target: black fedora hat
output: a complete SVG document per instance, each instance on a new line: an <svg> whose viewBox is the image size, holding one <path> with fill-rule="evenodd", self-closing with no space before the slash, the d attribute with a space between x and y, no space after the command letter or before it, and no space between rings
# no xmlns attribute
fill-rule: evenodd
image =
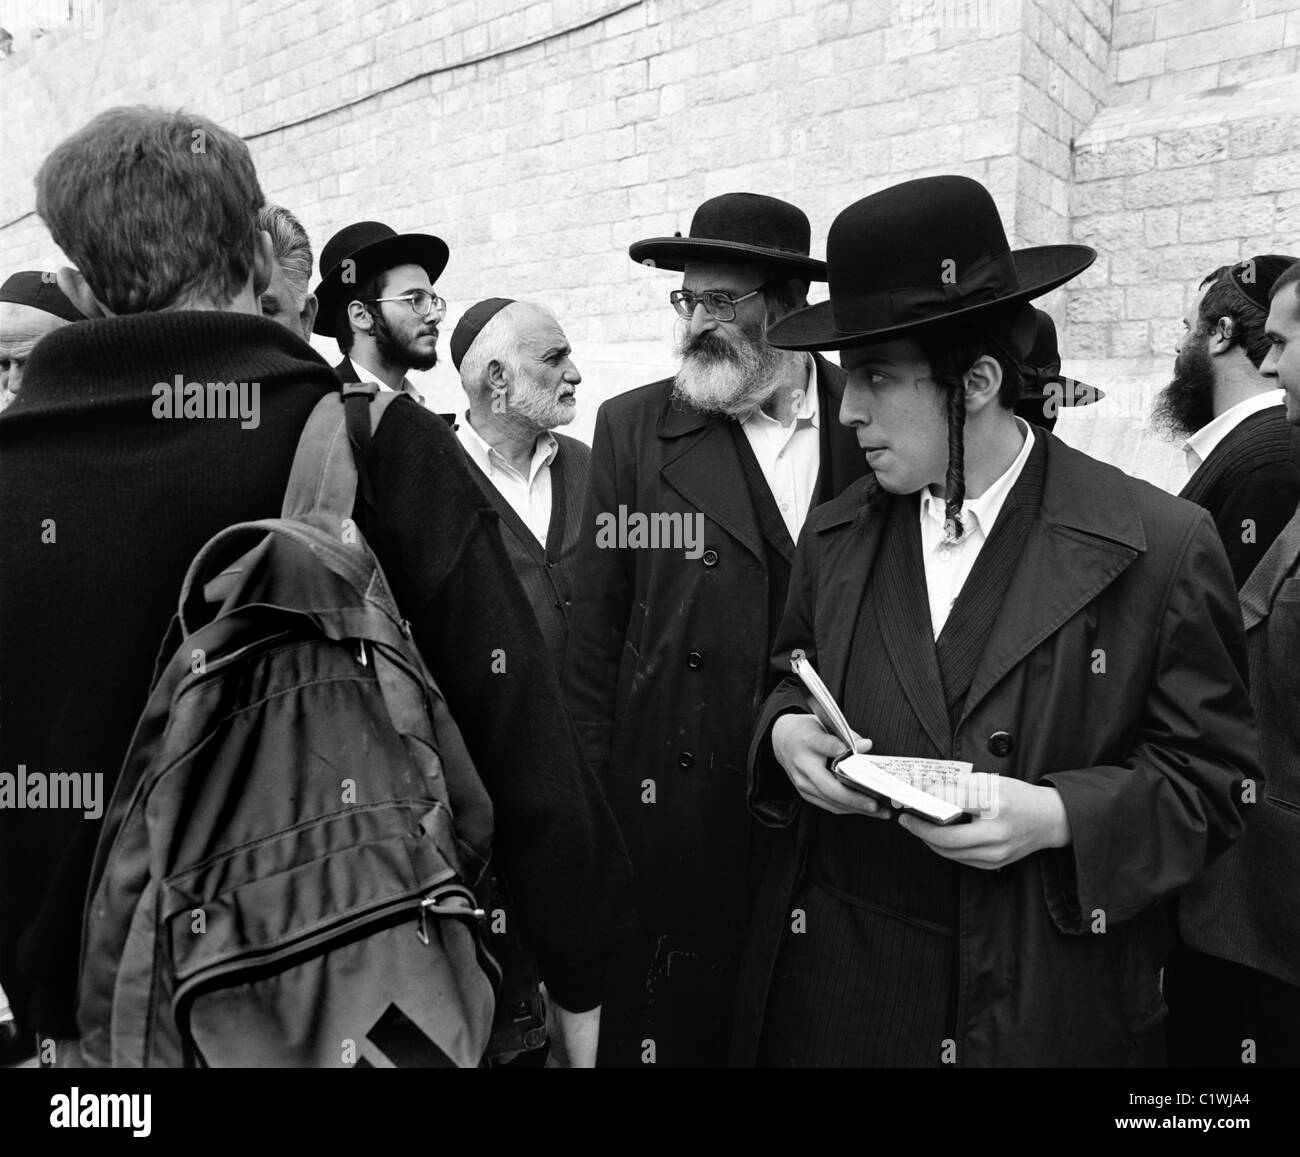
<svg viewBox="0 0 1300 1157"><path fill-rule="evenodd" d="M951 175L910 180L859 200L841 212L830 227L827 244L830 300L787 315L767 330L767 341L778 347L796 349L845 349L898 337L925 325L971 316L990 307L1022 303L1051 291L1085 270L1097 258L1094 249L1078 245L1044 246L1011 251L993 198L978 181Z"/></svg>
<svg viewBox="0 0 1300 1157"><path fill-rule="evenodd" d="M811 229L807 216L795 206L771 196L741 192L724 194L707 200L698 207L692 219L689 235L644 239L629 247L630 258L645 265L680 272L687 262L711 262L757 266L781 276L812 281L826 281L826 263L809 257Z"/></svg>
<svg viewBox="0 0 1300 1157"><path fill-rule="evenodd" d="M319 265L322 279L315 291L320 306L312 332L332 337L337 307L358 292L357 286L372 274L402 264L411 263L419 265L426 270L431 283L435 283L447 264L449 253L446 243L436 236L421 234L399 234L387 225L372 221L363 221L345 227L332 236L322 250ZM353 262L350 279L344 282L345 261Z"/></svg>
<svg viewBox="0 0 1300 1157"><path fill-rule="evenodd" d="M1034 309L1036 328L1032 346L1027 356L1016 363L1021 375L1021 393L1015 408L1016 414L1030 422L1051 429L1061 408L1079 407L1093 404L1106 396L1100 389L1061 374L1061 359L1054 320L1045 311Z"/></svg>

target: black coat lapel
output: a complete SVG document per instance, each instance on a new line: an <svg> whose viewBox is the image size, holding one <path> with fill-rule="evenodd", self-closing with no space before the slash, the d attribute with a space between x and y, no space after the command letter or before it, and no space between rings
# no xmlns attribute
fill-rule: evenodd
<svg viewBox="0 0 1300 1157"><path fill-rule="evenodd" d="M689 503L747 548L760 562L764 561L762 538L736 447L728 430L729 420L674 406L671 397L660 416L659 438L670 439L660 471L665 481Z"/></svg>
<svg viewBox="0 0 1300 1157"><path fill-rule="evenodd" d="M563 539L566 526L567 482L566 457L563 443L558 443L556 453L550 464L551 510L548 524L546 554L553 558L559 557L564 547Z"/></svg>
<svg viewBox="0 0 1300 1157"><path fill-rule="evenodd" d="M1278 589L1286 578L1293 576L1300 561L1300 510L1297 510L1246 581L1239 596L1244 626L1247 632L1269 616Z"/></svg>
<svg viewBox="0 0 1300 1157"><path fill-rule="evenodd" d="M1045 451L1042 440L1036 437L1027 460L986 539L938 639L936 647L948 710L953 713L969 691L993 625L999 616L1029 528L1041 503Z"/></svg>
<svg viewBox="0 0 1300 1157"><path fill-rule="evenodd" d="M879 625L886 651L900 684L922 726L939 751L948 752L952 746L952 729L945 703L928 602L917 510L916 494L889 498L888 520L879 549L872 581L875 585L876 604L881 610ZM848 621L839 628L851 633L852 621Z"/></svg>
<svg viewBox="0 0 1300 1157"><path fill-rule="evenodd" d="M1097 471L1095 462L1042 430L1035 430L1035 439L1043 439L1044 461L1043 500L1037 517L1032 522L961 713L964 720L1010 669L1102 591L1148 547L1140 515L1127 489L1125 475L1115 470Z"/></svg>
<svg viewBox="0 0 1300 1157"><path fill-rule="evenodd" d="M754 508L760 531L768 542L787 563L792 563L795 545L747 436L739 423L731 422L729 426L736 452Z"/></svg>

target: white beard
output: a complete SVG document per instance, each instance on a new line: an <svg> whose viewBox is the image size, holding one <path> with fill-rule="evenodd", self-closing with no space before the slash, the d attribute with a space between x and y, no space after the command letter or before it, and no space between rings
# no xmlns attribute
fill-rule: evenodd
<svg viewBox="0 0 1300 1157"><path fill-rule="evenodd" d="M674 395L704 412L736 417L747 415L771 396L780 366L791 355L768 345L761 340L757 343L751 341L727 343L728 353L721 356L712 356L698 352L683 353L684 342L679 342L678 352L683 359L675 378Z"/></svg>

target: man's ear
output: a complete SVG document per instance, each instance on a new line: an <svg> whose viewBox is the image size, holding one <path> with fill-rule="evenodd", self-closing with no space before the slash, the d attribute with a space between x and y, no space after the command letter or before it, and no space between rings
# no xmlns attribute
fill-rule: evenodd
<svg viewBox="0 0 1300 1157"><path fill-rule="evenodd" d="M360 331L367 334L371 332L373 325L373 319L365 305L357 298L348 303L347 309L349 321Z"/></svg>
<svg viewBox="0 0 1300 1157"><path fill-rule="evenodd" d="M253 292L256 300L269 288L274 270L274 250L270 232L260 229L255 236L253 256Z"/></svg>
<svg viewBox="0 0 1300 1157"><path fill-rule="evenodd" d="M1235 322L1229 317L1223 316L1218 319L1214 327L1207 335L1206 348L1208 353L1212 356L1221 356L1233 348L1235 343Z"/></svg>
<svg viewBox="0 0 1300 1157"><path fill-rule="evenodd" d="M315 294L308 292L299 316L300 327L304 336L304 340L310 341L319 308L319 303Z"/></svg>
<svg viewBox="0 0 1300 1157"><path fill-rule="evenodd" d="M504 365L499 361L494 359L489 362L486 377L487 384L492 393L501 390L507 390L509 385L509 376Z"/></svg>
<svg viewBox="0 0 1300 1157"><path fill-rule="evenodd" d="M58 269L55 274L58 287L69 299L79 311L89 319L109 317L114 315L95 298L80 270L66 266Z"/></svg>
<svg viewBox="0 0 1300 1157"><path fill-rule="evenodd" d="M984 354L977 359L963 377L963 385L968 415L974 414L992 404L997 404L1003 380L1002 367L994 357Z"/></svg>

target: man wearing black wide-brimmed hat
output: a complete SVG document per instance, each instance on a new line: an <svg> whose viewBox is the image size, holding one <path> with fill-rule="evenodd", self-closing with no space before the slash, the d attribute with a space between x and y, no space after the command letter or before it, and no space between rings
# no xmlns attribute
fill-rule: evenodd
<svg viewBox="0 0 1300 1157"><path fill-rule="evenodd" d="M767 823L784 828L755 913L742 982L735 1061L771 1065L1138 1065L1163 1063L1161 970L1169 900L1242 831L1240 785L1257 777L1256 734L1244 680L1243 634L1227 560L1208 514L1078 452L1014 416L1022 362L1036 328L1029 302L1081 273L1096 255L1080 245L1010 250L994 202L982 185L961 176L912 180L856 202L837 217L828 237L829 302L792 314L768 331L781 348L839 349L848 378L841 410L874 474L812 514L799 546L785 615L773 653L775 688L760 714L751 752L751 806ZM799 648L814 665L871 753L973 763L970 799L995 802L966 823L935 825L841 785L826 762L846 749L810 714L788 659Z"/></svg>
<svg viewBox="0 0 1300 1157"><path fill-rule="evenodd" d="M446 303L433 289L448 261L449 251L443 239L427 234L400 234L382 222L362 221L345 227L328 240L320 256L321 281L314 293L320 305L313 329L316 334L335 338L345 358L335 369L343 382L372 381L380 389L405 392L423 401L406 376L410 370L430 370L437 363L438 324L445 314Z"/></svg>
<svg viewBox="0 0 1300 1157"><path fill-rule="evenodd" d="M765 661L785 600L795 543L810 507L831 497L866 470L851 436L837 421L843 376L820 356L774 350L763 341L764 326L805 302L809 281L825 279L824 263L810 257L810 224L801 210L781 200L751 193L732 193L709 199L695 212L688 235L639 241L629 249L633 261L684 275L667 297L680 316L679 373L605 402L597 418L566 662L566 690L588 759L602 779L633 856L643 940L620 969L617 991L602 1015L603 1064L718 1065L726 1061L736 970L749 907L770 839L744 806L744 766L751 719L763 693ZM640 536L643 525L675 534Z"/></svg>

